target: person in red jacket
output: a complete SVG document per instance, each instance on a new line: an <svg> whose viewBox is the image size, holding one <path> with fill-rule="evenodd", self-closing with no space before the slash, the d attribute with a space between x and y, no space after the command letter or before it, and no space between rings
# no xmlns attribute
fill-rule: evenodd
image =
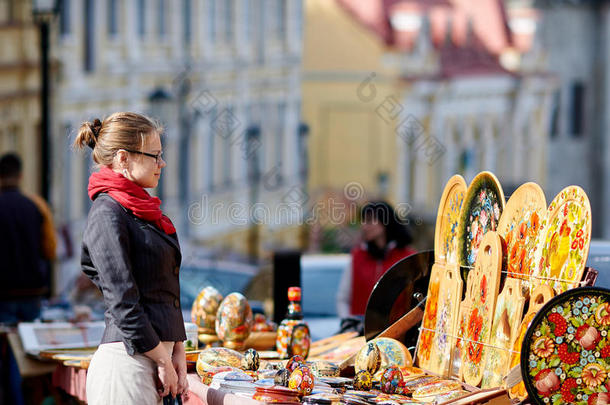
<svg viewBox="0 0 610 405"><path fill-rule="evenodd" d="M362 242L353 248L351 252L351 261L344 271L337 295L337 313L340 318L364 315L369 297L375 285L382 275L393 265L400 260L416 252L410 245L412 241L412 237L402 218L398 216L391 205L384 201L375 201L367 203L363 208L361 214L362 224Z"/></svg>

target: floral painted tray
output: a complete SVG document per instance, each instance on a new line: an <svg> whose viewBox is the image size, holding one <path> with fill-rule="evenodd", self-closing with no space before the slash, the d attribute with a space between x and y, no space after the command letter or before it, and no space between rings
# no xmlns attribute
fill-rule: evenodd
<svg viewBox="0 0 610 405"><path fill-rule="evenodd" d="M443 376L449 376L452 357L452 352L456 345L456 333L463 286L460 274L456 266L449 266L449 268L445 269L441 279L435 330L436 332L433 339L431 359L428 365L428 370L436 374Z"/></svg>
<svg viewBox="0 0 610 405"><path fill-rule="evenodd" d="M461 267L462 279L466 283L468 273L474 266L481 242L486 232L496 230L505 205L504 193L498 179L490 172L485 171L478 174L469 185L460 214L460 218L458 230L458 261Z"/></svg>
<svg viewBox="0 0 610 405"><path fill-rule="evenodd" d="M437 320L439 293L441 282L444 275L444 266L435 263L432 267L428 289L427 296L422 323L423 328L420 332L418 340L417 353L418 367L429 370L432 359L432 351L433 343L436 334L431 330L435 330Z"/></svg>
<svg viewBox="0 0 610 405"><path fill-rule="evenodd" d="M460 214L467 188L466 182L462 176L455 175L450 178L445 187L438 207L435 232L435 262L441 264L452 264L457 263L458 237L457 238Z"/></svg>
<svg viewBox="0 0 610 405"><path fill-rule="evenodd" d="M478 386L481 382L485 365L483 355L483 348L489 343L496 301L498 296L501 274L501 264L502 248L500 238L496 232L491 231L486 233L481 243L481 251L478 256L474 270L475 282L471 297L471 307L465 334L464 349L462 353L462 372L464 381L472 386Z"/></svg>
<svg viewBox="0 0 610 405"><path fill-rule="evenodd" d="M588 254L591 235L591 210L589 201L585 192L579 186L569 186L562 190L553 200L548 208L546 217L541 223L536 246L535 259L532 272L532 289L541 284L547 284L552 286L558 294L577 286L581 280Z"/></svg>
<svg viewBox="0 0 610 405"><path fill-rule="evenodd" d="M521 370L529 398L538 404L551 404L556 405L568 403L578 405L608 403L610 398L608 391L610 387L608 376L610 369L610 340L608 336L610 329L610 290L594 287L583 287L573 289L550 300L536 315L525 336L521 351Z"/></svg>
<svg viewBox="0 0 610 405"><path fill-rule="evenodd" d="M503 379L507 374L509 370L510 354L509 350L512 349L512 344L515 339L523 313L525 298L522 294L521 280L513 278L507 278L504 283L504 287L497 299L490 336L490 346L484 347L483 352L484 365L481 389L489 388L500 387Z"/></svg>
<svg viewBox="0 0 610 405"><path fill-rule="evenodd" d="M497 232L503 239L506 246L505 267L508 277L524 280L524 286L529 290L530 277L534 256L530 253L535 252L537 236L540 230L540 225L546 214L546 199L543 191L538 184L531 182L522 185L512 194L499 221Z"/></svg>

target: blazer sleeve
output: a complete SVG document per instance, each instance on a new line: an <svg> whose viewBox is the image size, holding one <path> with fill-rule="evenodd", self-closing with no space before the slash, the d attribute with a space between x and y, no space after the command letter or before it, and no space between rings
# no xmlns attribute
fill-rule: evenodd
<svg viewBox="0 0 610 405"><path fill-rule="evenodd" d="M125 217L111 207L102 205L91 211L83 241L87 247L90 259L96 271L96 277L103 294L104 300L113 321L121 332L127 352L132 356L135 352L142 353L146 352L157 346L160 340L147 315L139 303L140 295L131 268L129 234Z"/></svg>

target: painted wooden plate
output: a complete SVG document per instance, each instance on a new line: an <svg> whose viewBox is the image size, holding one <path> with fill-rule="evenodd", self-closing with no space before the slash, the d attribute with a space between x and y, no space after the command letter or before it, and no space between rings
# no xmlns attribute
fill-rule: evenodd
<svg viewBox="0 0 610 405"><path fill-rule="evenodd" d="M610 331L610 290L594 287L584 287L573 289L551 299L536 315L525 336L521 351L521 370L530 400L538 404L560 404L566 403L581 405L608 403L610 383L608 376L610 369L610 343L608 335Z"/></svg>
<svg viewBox="0 0 610 405"><path fill-rule="evenodd" d="M485 344L489 343L494 312L499 289L501 274L502 247L500 239L496 232L490 231L485 234L480 245L481 250L477 257L474 270L476 280L473 291L471 307L465 336L467 340L462 355L462 364L464 381L473 386L478 386L482 380L484 363L483 358L483 349Z"/></svg>
<svg viewBox="0 0 610 405"><path fill-rule="evenodd" d="M437 319L439 295L441 281L444 274L444 270L443 266L435 263L432 267L425 306L424 314L422 320L422 327L418 340L418 350L417 352L418 366L424 369L430 369L430 365L432 358L432 348L436 333L431 330L435 330Z"/></svg>
<svg viewBox="0 0 610 405"><path fill-rule="evenodd" d="M498 179L490 172L485 171L478 174L469 185L460 214L460 218L458 230L458 261L461 267L462 279L466 283L468 273L474 266L479 248L484 236L487 232L496 230L505 205L504 193Z"/></svg>
<svg viewBox="0 0 610 405"><path fill-rule="evenodd" d="M484 347L483 352L484 365L483 370L483 378L481 384L481 388L493 388L501 386L504 377L509 372L510 350L518 330L523 313L525 298L522 294L521 284L522 280L511 278L507 278L504 283L504 287L497 300L493 320L490 337L490 346Z"/></svg>
<svg viewBox="0 0 610 405"><path fill-rule="evenodd" d="M428 368L432 373L444 376L448 376L452 359L452 352L455 346L455 332L457 328L460 304L462 295L463 283L456 265L451 268L447 268L442 275L440 285L438 302L437 319L435 328L436 332L433 339L431 359L428 363Z"/></svg>
<svg viewBox="0 0 610 405"><path fill-rule="evenodd" d="M558 294L577 286L581 280L588 254L591 235L591 210L589 200L585 192L579 186L569 186L562 190L553 200L548 208L546 218L542 221L536 245L534 268L532 272L532 288L541 284L550 284Z"/></svg>
<svg viewBox="0 0 610 405"><path fill-rule="evenodd" d="M538 184L530 182L522 185L512 194L500 218L497 232L502 238L506 246L505 267L508 277L525 280L524 286L529 290L530 272L532 268L534 258L531 253L535 251L537 236L540 230L540 224L546 214L546 199L543 191Z"/></svg>
<svg viewBox="0 0 610 405"><path fill-rule="evenodd" d="M522 343L525 337L527 331L536 314L549 300L555 296L554 291L549 285L541 285L534 290L530 296L528 311L524 317L520 325L516 335L516 338L513 344L509 368L511 370L515 367L520 366L521 352ZM527 392L523 380L516 385L508 389L509 398L524 401L527 397Z"/></svg>
<svg viewBox="0 0 610 405"><path fill-rule="evenodd" d="M435 262L443 264L446 263L457 263L457 249L458 251L457 237L460 214L467 188L466 182L462 176L455 175L450 178L445 187L438 207L435 231Z"/></svg>

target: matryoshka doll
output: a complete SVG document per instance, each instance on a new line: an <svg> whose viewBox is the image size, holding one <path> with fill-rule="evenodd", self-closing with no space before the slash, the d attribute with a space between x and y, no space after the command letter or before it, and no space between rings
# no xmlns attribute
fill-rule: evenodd
<svg viewBox="0 0 610 405"><path fill-rule="evenodd" d="M299 355L306 359L308 354L311 341L310 333L307 324L303 322L303 318L301 306L301 289L298 287L290 287L288 290L288 298L289 302L286 317L281 323L278 329L276 340L276 348L280 358L287 358L291 356Z"/></svg>

